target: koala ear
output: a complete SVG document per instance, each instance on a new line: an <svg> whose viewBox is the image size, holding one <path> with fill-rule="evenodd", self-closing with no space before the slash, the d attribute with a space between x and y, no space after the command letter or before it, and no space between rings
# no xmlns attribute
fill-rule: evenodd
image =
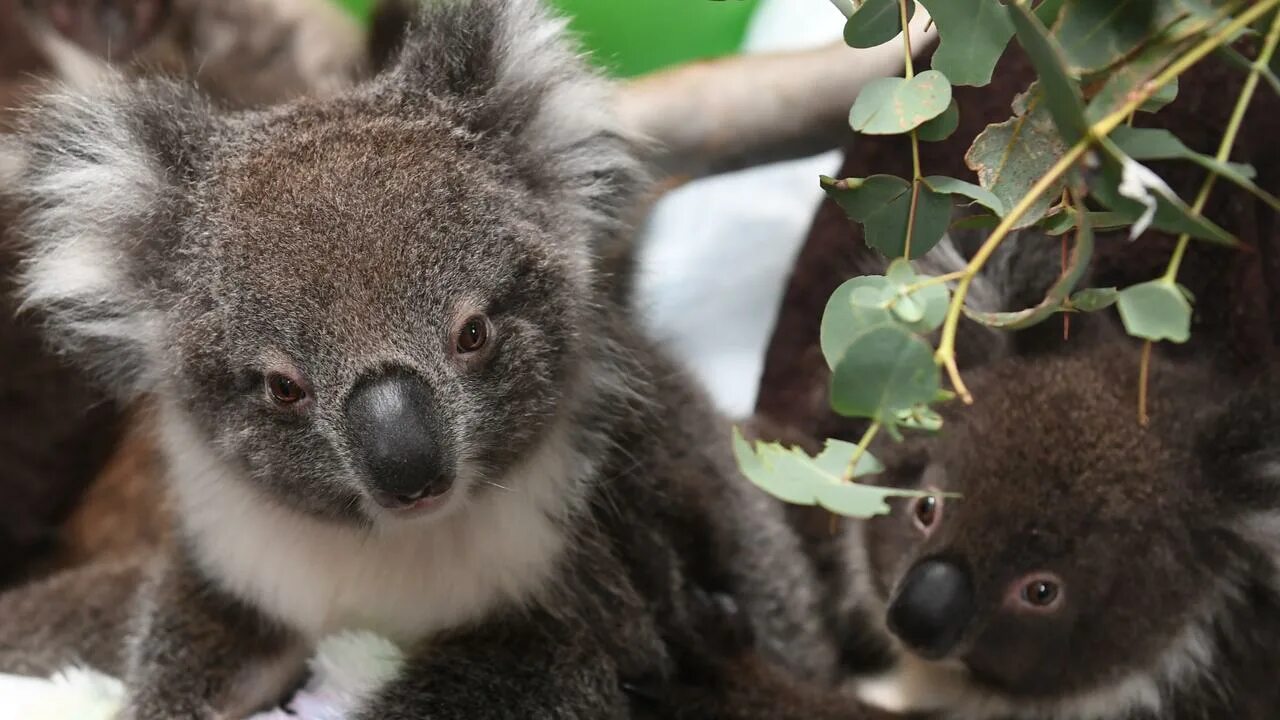
<svg viewBox="0 0 1280 720"><path fill-rule="evenodd" d="M194 178L199 160L198 144L211 123L206 108L179 85L164 83L126 85L113 78L88 94L59 89L40 97L26 113L17 133L6 144L7 165L11 166L13 194L21 212L15 230L24 260L18 282L24 310L35 312L46 325L53 344L103 379L125 398L148 387L148 358L156 343L166 284L174 285L169 266L176 262L174 251L184 191Z"/></svg>
<svg viewBox="0 0 1280 720"><path fill-rule="evenodd" d="M1271 367L1238 391L1220 412L1215 413L1198 439L1197 445L1207 489L1246 511L1275 513L1280 511L1280 367Z"/></svg>
<svg viewBox="0 0 1280 720"><path fill-rule="evenodd" d="M455 113L460 124L490 140L510 139L506 148L509 160L523 171L541 192L564 193L568 209L584 208L590 221L613 223L642 180L633 142L614 117L610 84L588 67L583 57L572 48L565 31L566 21L549 13L538 0L440 0L426 3L407 32L398 62L387 78L409 102L420 101L438 112Z"/></svg>

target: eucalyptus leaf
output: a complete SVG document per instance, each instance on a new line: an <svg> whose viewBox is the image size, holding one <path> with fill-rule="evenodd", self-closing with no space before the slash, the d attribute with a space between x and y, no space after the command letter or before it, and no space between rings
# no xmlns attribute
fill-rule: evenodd
<svg viewBox="0 0 1280 720"><path fill-rule="evenodd" d="M850 218L861 222L874 213L904 194L909 194L912 185L907 181L897 177L886 175L874 175L864 179L849 179L837 180L824 176L820 178L821 185L830 197L837 202Z"/></svg>
<svg viewBox="0 0 1280 720"><path fill-rule="evenodd" d="M899 257L905 255L908 226L912 213L912 192L908 191L895 198L878 210L869 215L864 222L865 237L868 244L888 257ZM935 192L923 184L919 184L915 200L914 222L910 223L911 229L910 258L919 258L937 245L944 235L949 224L952 209L951 196Z"/></svg>
<svg viewBox="0 0 1280 720"><path fill-rule="evenodd" d="M842 415L869 418L892 424L897 413L932 400L940 388L940 372L934 361L932 347L907 329L896 326L879 326L858 335L849 346L834 371L831 382L831 404L834 410Z"/></svg>
<svg viewBox="0 0 1280 720"><path fill-rule="evenodd" d="M942 429L943 423L943 417L926 405L918 405L908 410L900 411L896 416L896 424L901 427L928 432L936 432Z"/></svg>
<svg viewBox="0 0 1280 720"><path fill-rule="evenodd" d="M1255 169L1248 164L1220 162L1216 158L1193 151L1169 131L1163 129L1123 127L1114 130L1110 138L1120 150L1133 159L1141 161L1182 159L1193 162L1226 180L1246 190L1265 202L1275 210L1280 211L1280 199L1258 186L1253 180L1256 175Z"/></svg>
<svg viewBox="0 0 1280 720"><path fill-rule="evenodd" d="M846 44L854 48L871 48L892 40L901 33L901 22L899 0L865 0L862 4L846 21L843 34ZM914 1L909 1L908 6L908 21L913 17L915 9Z"/></svg>
<svg viewBox="0 0 1280 720"><path fill-rule="evenodd" d="M940 71L955 85L984 86L990 83L993 71L1013 35L1013 27L999 0L920 0L938 29L940 40L932 58L931 67Z"/></svg>
<svg viewBox="0 0 1280 720"><path fill-rule="evenodd" d="M1054 36L1071 68L1080 73L1096 72L1107 68L1122 60L1145 43L1152 33L1152 27L1156 20L1156 7L1159 3L1148 0L1067 0L1054 30Z"/></svg>
<svg viewBox="0 0 1280 720"><path fill-rule="evenodd" d="M922 141L935 142L944 140L952 135L959 126L959 110L957 101L953 97L947 108L941 115L921 125L917 130L917 138Z"/></svg>
<svg viewBox="0 0 1280 720"><path fill-rule="evenodd" d="M945 176L929 176L924 178L924 183L936 192L963 196L982 205L997 215L1002 216L1005 212L1004 203L991 191L969 182Z"/></svg>
<svg viewBox="0 0 1280 720"><path fill-rule="evenodd" d="M895 304L906 298L921 311L917 315L910 311L905 315L894 306L896 318L905 326L917 333L927 333L937 329L943 323L950 304L950 291L943 283L936 283L920 286L930 278L918 276L907 260L899 258L894 260L886 271L886 278L896 296ZM907 314L915 318L910 320Z"/></svg>
<svg viewBox="0 0 1280 720"><path fill-rule="evenodd" d="M1129 335L1153 341L1169 340L1180 344L1189 340L1192 313L1189 301L1171 280L1161 279L1132 286L1120 292L1117 301L1120 317Z"/></svg>
<svg viewBox="0 0 1280 720"><path fill-rule="evenodd" d="M1207 218L1196 214L1154 173L1137 161L1127 156L1108 137L1098 139L1103 153L1102 173L1096 176L1090 187L1093 196L1111 210L1131 218L1135 233L1140 234L1147 224L1158 229L1176 234L1185 233L1194 237L1230 246L1239 245L1239 240Z"/></svg>
<svg viewBox="0 0 1280 720"><path fill-rule="evenodd" d="M859 276L851 279L840 285L827 301L820 328L820 347L829 367L833 369L843 356L845 351L858 334L880 324L894 324L895 320L890 310L883 306L855 305L852 301L853 294L857 289L882 288L888 300L896 296L896 291L882 276Z"/></svg>
<svg viewBox="0 0 1280 720"><path fill-rule="evenodd" d="M1102 84L1089 103L1086 112L1087 122L1094 123L1125 105L1133 94L1145 87L1174 60L1186 51L1194 39L1175 42L1165 41L1155 43L1145 48L1123 65L1109 70L1101 80ZM1177 95L1176 81L1159 89L1140 109L1150 112L1158 109Z"/></svg>
<svg viewBox="0 0 1280 720"><path fill-rule="evenodd" d="M977 136L965 156L966 165L977 173L981 185L998 197L1004 208L1010 209L1027 195L1032 187L1065 154L1067 150L1044 104L1037 84L1014 100L1014 117L1004 122L990 125ZM1043 194L1015 225L1015 229L1029 226L1039 221L1061 194L1066 181L1059 181Z"/></svg>
<svg viewBox="0 0 1280 720"><path fill-rule="evenodd" d="M733 438L734 453L740 469L752 483L781 500L795 504L824 507L832 511L852 517L867 518L888 513L890 509L886 500L895 497L919 497L926 493L845 481L845 475L857 452L857 445L837 440L828 440L824 449L817 457L811 457L798 448L790 448L774 443L748 442L736 427ZM854 467L853 478L882 473L884 468L868 451L863 453Z"/></svg>
<svg viewBox="0 0 1280 720"><path fill-rule="evenodd" d="M1071 75L1062 51L1040 20L1026 4L1014 3L1007 7L1009 17L1013 24L1018 42L1026 51L1037 74L1039 83L1043 90L1044 102L1060 132L1063 142L1073 144L1085 137L1088 132L1083 97L1077 82ZM1063 7L1063 15L1067 14L1070 2Z"/></svg>
<svg viewBox="0 0 1280 720"><path fill-rule="evenodd" d="M951 86L945 75L935 70L927 70L909 79L896 77L882 78L868 83L859 94L850 112L850 125L854 130L868 134L892 135L906 133L943 114L952 100Z"/></svg>
<svg viewBox="0 0 1280 720"><path fill-rule="evenodd" d="M1068 302L1069 308L1082 312L1095 312L1109 307L1117 302L1119 294L1117 288L1112 287L1108 288L1090 288L1078 291L1069 298Z"/></svg>

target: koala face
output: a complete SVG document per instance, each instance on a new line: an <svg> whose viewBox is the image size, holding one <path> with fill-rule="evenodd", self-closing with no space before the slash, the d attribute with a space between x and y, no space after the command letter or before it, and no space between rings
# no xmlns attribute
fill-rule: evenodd
<svg viewBox="0 0 1280 720"><path fill-rule="evenodd" d="M19 137L30 261L23 285L27 304L46 313L52 337L127 397L148 392L185 418L209 446L272 499L317 517L361 523L441 513L492 487L520 481L503 477L571 406L585 365L601 348L605 314L594 277L594 248L618 230L621 207L640 180L628 141L610 124L604 86L563 43L557 26L535 2L475 1L434 5L395 66L382 76L338 96L300 101L264 112L219 113L182 85L160 81L105 84L93 98L64 92L42 99Z"/></svg>
<svg viewBox="0 0 1280 720"><path fill-rule="evenodd" d="M566 230L544 216L538 199L504 181L502 168L466 150L467 141L441 123L316 122L310 113L271 117L252 129L254 147L221 163L196 188L183 240L206 248L175 271L188 278L184 301L165 311L164 323L172 337L172 365L163 371L171 389L214 442L281 498L321 514L424 511L496 481L551 422L580 354L576 339L588 325L581 298L588 293L585 268L556 241Z"/></svg>
<svg viewBox="0 0 1280 720"><path fill-rule="evenodd" d="M1131 352L1002 363L974 374L976 406L955 409L943 434L888 449L887 483L938 492L926 498L895 501L894 512L865 525L867 558L888 627L908 652L929 661L960 661L979 691L1018 701L1048 701L1085 695L1158 670L1162 663L1196 659L1195 629L1210 600L1223 553L1190 450L1196 413L1189 406L1174 408L1164 401L1203 386L1183 382L1167 386L1153 426L1144 430L1136 422L1136 360Z"/></svg>

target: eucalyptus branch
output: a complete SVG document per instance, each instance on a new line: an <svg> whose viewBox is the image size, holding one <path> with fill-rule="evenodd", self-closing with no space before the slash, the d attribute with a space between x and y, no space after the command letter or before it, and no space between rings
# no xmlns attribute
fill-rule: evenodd
<svg viewBox="0 0 1280 720"><path fill-rule="evenodd" d="M1262 49L1253 63L1244 83L1215 156L1220 164L1228 160L1242 125L1244 117L1255 93L1263 70L1267 69L1280 41L1280 11L1273 19ZM1190 240L1190 235L1184 232L1179 238L1164 278L1170 282L1176 279L1185 252ZM1203 210L1219 175L1211 171L1203 183L1191 207L1193 213L1199 215Z"/></svg>
<svg viewBox="0 0 1280 720"><path fill-rule="evenodd" d="M1021 218L1029 211L1040 198L1074 167L1098 139L1112 132L1155 93L1219 47L1228 43L1236 33L1264 15L1280 6L1280 0L1262 0L1211 35L1194 46L1130 97L1122 106L1089 127L1086 135L1070 148L1009 212L1000 222L967 265L955 291L944 322L941 339L935 357L938 364L945 367L955 391L966 404L971 404L973 400L958 371L955 360L955 342L958 324L969 288L978 273Z"/></svg>

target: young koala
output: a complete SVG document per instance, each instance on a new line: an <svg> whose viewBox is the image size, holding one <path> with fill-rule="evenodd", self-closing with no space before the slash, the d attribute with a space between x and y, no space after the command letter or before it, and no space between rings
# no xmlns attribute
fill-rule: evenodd
<svg viewBox="0 0 1280 720"><path fill-rule="evenodd" d="M886 484L938 491L925 499L894 503L894 513L849 527L847 616L877 623L896 658L888 668L857 681L858 696L876 706L964 720L1176 720L1273 718L1280 709L1280 687L1275 678L1280 642L1280 381L1267 377L1230 395L1231 384L1203 368L1154 359L1151 380L1151 426L1136 423L1138 354L1128 343L1106 343L1057 357L1009 358L970 373L977 404L950 412L943 433L883 449Z"/></svg>
<svg viewBox="0 0 1280 720"><path fill-rule="evenodd" d="M669 670L663 627L676 623L692 584L730 595L758 630L763 653L786 669L829 678L835 659L820 622L810 567L776 505L737 474L724 425L674 365L633 331L595 270L593 250L624 230L618 219L641 176L627 140L607 115L607 88L565 44L561 24L530 0L454 0L427 4L391 71L345 93L252 112L218 113L184 85L160 81L107 84L87 95L66 91L43 98L21 132L25 302L48 317L50 337L124 397L152 394L179 539L145 591L129 653L127 719L228 718L276 701L295 685L314 641L341 628L374 630L410 649L409 669L360 712L360 718L607 718L629 713L619 680Z"/></svg>

